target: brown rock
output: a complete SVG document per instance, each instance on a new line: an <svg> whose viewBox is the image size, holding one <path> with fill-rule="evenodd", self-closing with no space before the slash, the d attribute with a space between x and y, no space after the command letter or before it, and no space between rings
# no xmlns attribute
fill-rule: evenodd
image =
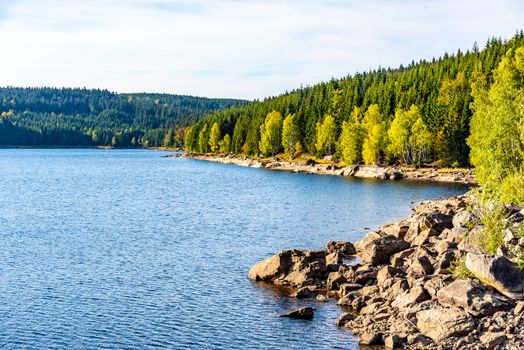
<svg viewBox="0 0 524 350"><path fill-rule="evenodd" d="M373 265L377 265L382 264L388 261L391 255L406 249L411 245L409 243L394 236L389 235L371 241L369 244L365 245L363 250L361 254L362 261Z"/></svg>
<svg viewBox="0 0 524 350"><path fill-rule="evenodd" d="M395 349L400 348L403 346L404 338L403 338L398 335L394 334L395 335L390 335L384 338L384 344L387 349Z"/></svg>
<svg viewBox="0 0 524 350"><path fill-rule="evenodd" d="M443 307L419 311L416 315L417 321L416 325L423 334L438 343L448 338L467 334L475 328L475 324L472 318L465 312L457 308L445 309Z"/></svg>
<svg viewBox="0 0 524 350"><path fill-rule="evenodd" d="M376 277L378 285L382 286L386 280L392 278L405 276L405 271L399 268L394 267L389 265L388 265L386 266L385 266L379 270Z"/></svg>
<svg viewBox="0 0 524 350"><path fill-rule="evenodd" d="M327 302L329 301L328 297L324 294L317 294L316 297L316 301L319 302Z"/></svg>
<svg viewBox="0 0 524 350"><path fill-rule="evenodd" d="M504 332L493 333L489 332L491 333L486 333L480 336L480 340L487 350L490 350L495 348L505 342L507 338Z"/></svg>
<svg viewBox="0 0 524 350"><path fill-rule="evenodd" d="M331 253L335 252L340 254L344 256L348 256L356 254L356 250L354 246L351 242L337 241L329 241L326 246L326 249L325 249L327 253Z"/></svg>
<svg viewBox="0 0 524 350"><path fill-rule="evenodd" d="M383 333L379 332L368 331L366 330L358 335L358 343L364 345L382 345L384 344L383 337Z"/></svg>
<svg viewBox="0 0 524 350"><path fill-rule="evenodd" d="M289 285L293 287L299 287L314 284L315 279L322 279L326 275L325 252L323 251L289 250L285 250L257 264L250 269L248 276L251 279L258 281L266 281L281 285Z"/></svg>
<svg viewBox="0 0 524 350"><path fill-rule="evenodd" d="M345 326L348 322L354 320L355 318L355 316L353 314L349 313L344 313L337 319L336 324L337 327L341 327Z"/></svg>
<svg viewBox="0 0 524 350"><path fill-rule="evenodd" d="M415 287L397 296L391 305L400 309L403 308L408 308L414 306L414 305L430 299L428 292L422 287Z"/></svg>
<svg viewBox="0 0 524 350"><path fill-rule="evenodd" d="M415 275L420 276L429 275L433 274L434 270L431 260L426 256L422 256L415 259L414 259L411 265L411 270Z"/></svg>

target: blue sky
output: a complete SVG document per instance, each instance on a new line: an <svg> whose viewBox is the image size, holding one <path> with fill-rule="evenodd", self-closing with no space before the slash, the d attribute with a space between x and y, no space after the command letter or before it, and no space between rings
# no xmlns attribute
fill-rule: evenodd
<svg viewBox="0 0 524 350"><path fill-rule="evenodd" d="M401 0L397 1L331 0L153 0L0 0L0 85L29 86L56 86L104 88L120 92L163 92L215 97L263 98L305 85L379 67L395 67L416 60L441 56L445 52L469 49L476 40L481 48L490 36L510 37L524 25L524 0Z"/></svg>

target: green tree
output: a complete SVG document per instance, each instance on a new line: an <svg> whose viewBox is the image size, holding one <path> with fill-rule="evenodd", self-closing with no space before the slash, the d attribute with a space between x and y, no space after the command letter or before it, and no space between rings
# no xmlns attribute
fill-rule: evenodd
<svg viewBox="0 0 524 350"><path fill-rule="evenodd" d="M226 155L230 153L231 151L231 139L229 135L230 134L226 134L219 144L220 149L220 153Z"/></svg>
<svg viewBox="0 0 524 350"><path fill-rule="evenodd" d="M220 146L219 144L221 137L221 133L219 125L215 122L212 127L210 132L209 141L210 150L214 153L218 151Z"/></svg>
<svg viewBox="0 0 524 350"><path fill-rule="evenodd" d="M362 158L363 129L360 123L360 119L361 111L359 107L355 107L350 117L350 120L343 122L340 136L338 146L342 160L347 164L357 164Z"/></svg>
<svg viewBox="0 0 524 350"><path fill-rule="evenodd" d="M524 139L524 46L514 50L508 51L495 72L493 85L488 90L485 76L477 72L477 78L472 87L474 99L473 107L474 113L471 122L471 134L467 141L471 149L471 163L476 167L475 171L480 184L504 202L524 203Z"/></svg>
<svg viewBox="0 0 524 350"><path fill-rule="evenodd" d="M322 123L318 122L317 124L316 145L317 152L322 156L328 155L332 155L335 143L336 138L335 131L335 121L332 115L327 114L323 119Z"/></svg>
<svg viewBox="0 0 524 350"><path fill-rule="evenodd" d="M259 148L264 156L273 155L277 154L281 148L282 120L281 112L273 111L266 116L264 123L260 127L260 137Z"/></svg>
<svg viewBox="0 0 524 350"><path fill-rule="evenodd" d="M162 147L164 147L168 148L173 146L173 130L170 128L169 128L166 133L166 134L162 143Z"/></svg>
<svg viewBox="0 0 524 350"><path fill-rule="evenodd" d="M381 158L381 152L384 147L386 133L385 130L386 130L381 113L377 104L373 104L368 107L363 119L363 124L365 135L362 150L362 157L365 164L369 165L376 164L380 164Z"/></svg>
<svg viewBox="0 0 524 350"><path fill-rule="evenodd" d="M296 150L296 145L299 139L299 132L297 124L296 126L295 115L291 114L285 118L283 122L282 133L282 145L286 153L292 157Z"/></svg>
<svg viewBox="0 0 524 350"><path fill-rule="evenodd" d="M408 112L398 108L388 130L388 138L389 142L387 147L390 157L395 158L401 158L404 163L409 164L420 163L428 158L430 149L432 148L433 136L424 122L418 106L412 105Z"/></svg>
<svg viewBox="0 0 524 350"><path fill-rule="evenodd" d="M204 125L200 131L198 138L198 151L201 153L207 153L209 150L209 136L210 132L209 132L207 123Z"/></svg>

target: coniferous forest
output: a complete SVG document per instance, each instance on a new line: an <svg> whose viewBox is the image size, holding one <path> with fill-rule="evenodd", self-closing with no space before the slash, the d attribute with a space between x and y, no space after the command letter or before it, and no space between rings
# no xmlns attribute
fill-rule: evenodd
<svg viewBox="0 0 524 350"><path fill-rule="evenodd" d="M481 79L489 87L493 82L493 73L507 52L524 45L524 33L521 29L509 40L490 38L482 49L475 43L471 49L465 52L459 51L428 61L424 60L394 69L380 69L306 87L275 97L214 112L199 121L185 132L185 148L191 151L201 153L243 154L250 156L271 156L284 152L291 158L303 153L319 157L332 156L335 160L348 164L363 163L370 164L397 163L410 164L433 163L450 166L469 166L469 147L466 141L470 133L470 120L473 114L472 85Z"/></svg>
<svg viewBox="0 0 524 350"><path fill-rule="evenodd" d="M189 125L205 114L216 110L241 104L246 101L230 99L213 99L188 96L161 94L118 94L104 90L41 88L22 88L9 87L0 89L0 145L9 146L102 146L125 147L150 147L163 146L170 147L180 145L183 137L183 127Z"/></svg>

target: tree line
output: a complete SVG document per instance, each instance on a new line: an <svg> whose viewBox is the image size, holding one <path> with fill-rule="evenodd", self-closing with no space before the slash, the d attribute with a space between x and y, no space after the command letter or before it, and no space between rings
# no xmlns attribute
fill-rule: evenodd
<svg viewBox="0 0 524 350"><path fill-rule="evenodd" d="M193 123L204 115L217 110L245 103L245 101L230 99L212 99L189 96L162 94L117 94L106 90L90 89L26 88L6 87L0 89L0 145L21 146L112 146L117 147L180 146L183 138L183 128Z"/></svg>
<svg viewBox="0 0 524 350"><path fill-rule="evenodd" d="M364 163L369 164L392 163L418 164L432 162L442 165L468 165L470 150L467 140L470 134L470 121L473 114L474 82L482 76L487 87L493 84L495 70L508 51L524 45L524 31L519 31L510 39L490 38L482 50L475 43L470 51L448 54L430 61L425 60L395 69L380 69L318 84L252 103L216 111L195 123L185 131L185 147L190 151L203 153L216 152L257 156L269 156L284 152L290 157L305 153L319 157L330 156L347 164Z"/></svg>

